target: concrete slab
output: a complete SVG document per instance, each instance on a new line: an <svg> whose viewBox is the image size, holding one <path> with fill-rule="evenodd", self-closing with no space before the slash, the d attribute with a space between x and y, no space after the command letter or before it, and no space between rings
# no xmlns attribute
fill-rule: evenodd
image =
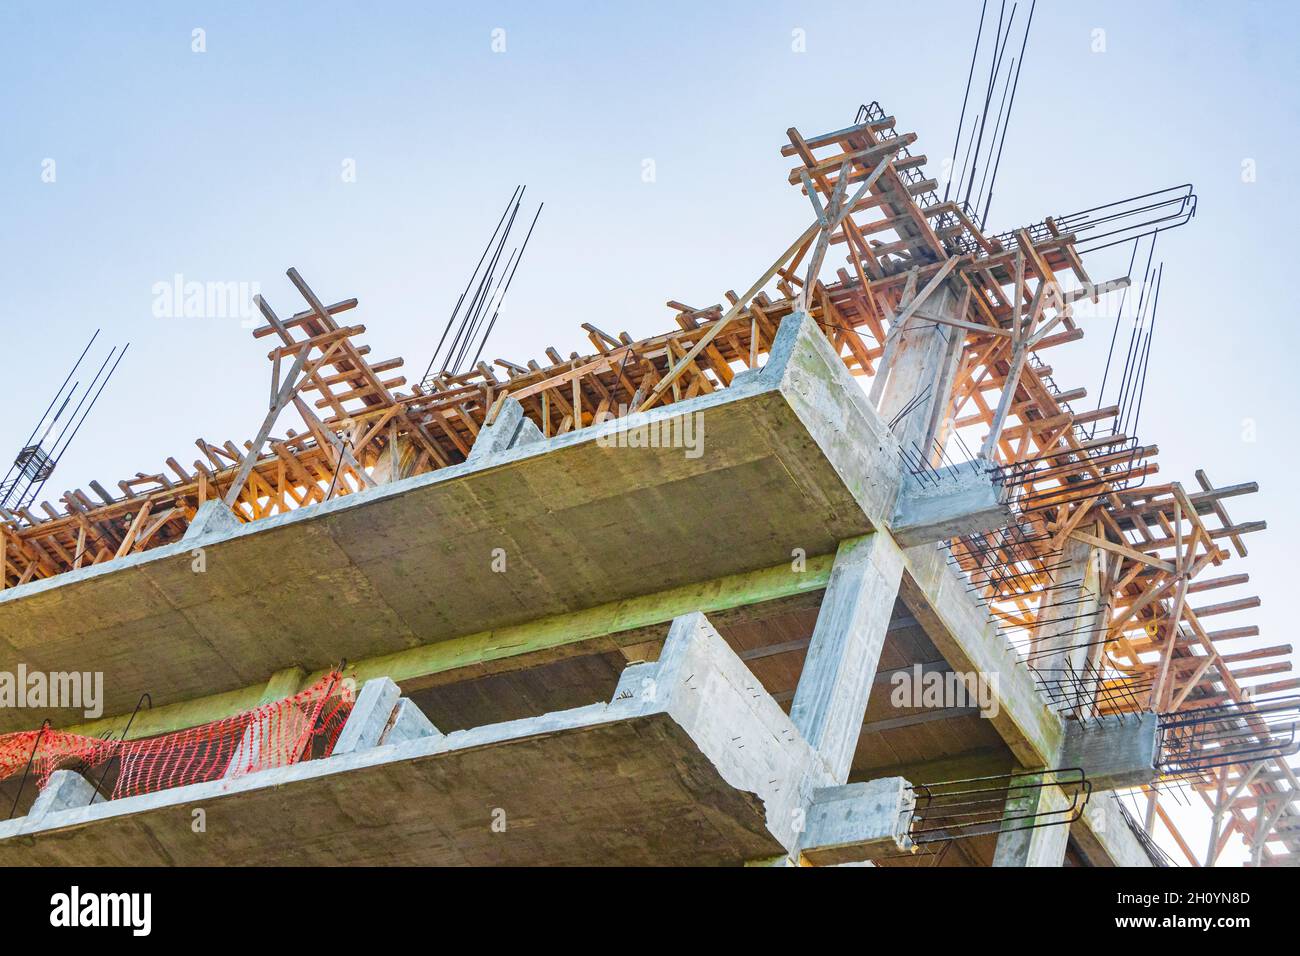
<svg viewBox="0 0 1300 956"><path fill-rule="evenodd" d="M578 865L733 864L782 852L781 844L765 829L763 803L754 795L731 789L681 728L663 713L644 718L580 721L546 735L523 734L491 742L488 729L451 735L446 746L414 744L368 752L371 759L335 769L342 757L242 777L225 788L204 784L97 805L94 812L64 811L56 829L0 840L2 865ZM193 832L193 812L204 809L206 832ZM505 830L493 831L494 811L498 811Z"/></svg>
<svg viewBox="0 0 1300 956"><path fill-rule="evenodd" d="M813 793L831 783L828 770L702 614L675 619L659 661L627 667L610 702L450 734L424 736L310 762L0 823L0 865L503 865L733 865L792 852Z"/></svg>
<svg viewBox="0 0 1300 956"><path fill-rule="evenodd" d="M832 553L840 540L866 533L893 512L898 463L896 445L822 335L809 325L786 321L769 365L744 383L673 406L487 454L470 462L231 529L214 513L196 538L0 592L0 669L103 671L106 714L129 712L144 690L157 706L245 687L292 663L314 671L345 657L354 660L383 654L789 561L795 547L809 556ZM629 428L651 426L684 414L694 415L703 453L693 458L685 448L630 448L611 440ZM0 711L0 732L37 726L45 716L64 726L80 718L67 711Z"/></svg>

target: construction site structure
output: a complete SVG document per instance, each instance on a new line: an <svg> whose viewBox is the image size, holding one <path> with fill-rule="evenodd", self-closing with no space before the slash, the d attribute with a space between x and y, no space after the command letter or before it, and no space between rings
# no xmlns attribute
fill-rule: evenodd
<svg viewBox="0 0 1300 956"><path fill-rule="evenodd" d="M0 826L0 861L8 864L584 864L1169 865L1154 836L1163 828L1191 865L1213 864L1235 836L1257 866L1295 864L1300 833L1293 754L1297 701L1286 645L1236 651L1257 627L1214 628L1212 618L1258 606L1245 572L1221 570L1265 523L1233 520L1226 506L1257 486L1158 480L1157 447L1137 436L1146 358L1124 363L1119 401L1084 410L1085 389L1057 386L1050 356L1085 335L1076 311L1130 286L1130 276L1093 278L1083 256L1187 221L1195 199L1184 187L987 236L965 203L940 199L912 135L874 103L845 128L810 137L788 130L789 182L808 198L810 223L745 291L703 309L670 300L677 327L642 340L584 323L591 350L522 363L501 359L407 383L400 358L372 359L354 299L327 301L290 268L305 307L283 316L258 298L272 371L267 413L250 442L198 440L198 459L0 513L0 670L103 673L104 717L88 721L55 706L0 710L0 792L15 810ZM1175 823L1189 803L1212 820L1209 846L1193 846ZM935 682L968 697L936 706L895 692ZM190 827L193 807L220 813L222 825L199 838Z"/></svg>

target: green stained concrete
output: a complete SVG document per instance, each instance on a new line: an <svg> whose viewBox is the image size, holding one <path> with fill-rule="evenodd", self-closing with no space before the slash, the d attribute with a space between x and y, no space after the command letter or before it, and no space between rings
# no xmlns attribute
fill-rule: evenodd
<svg viewBox="0 0 1300 956"><path fill-rule="evenodd" d="M693 584L645 596L603 604L590 609L413 648L398 653L349 662L347 671L361 682L385 675L397 682L419 684L421 678L456 672L459 678L478 676L496 663L507 663L512 667L525 667L539 655L562 648L582 650L581 645L618 633L671 622L675 617L694 611L712 612L752 605L824 588L829 581L834 555L808 557L801 572L789 564ZM269 683L155 708L138 714L132 726L131 737L148 736L215 720L295 692L320 677L324 670L309 674L297 667L278 672ZM72 732L95 736L110 730L118 734L128 718L120 715L66 728Z"/></svg>

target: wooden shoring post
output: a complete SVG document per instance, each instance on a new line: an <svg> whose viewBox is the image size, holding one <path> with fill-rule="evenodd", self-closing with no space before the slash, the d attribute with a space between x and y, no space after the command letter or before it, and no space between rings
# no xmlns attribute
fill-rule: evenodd
<svg viewBox="0 0 1300 956"><path fill-rule="evenodd" d="M1144 830L1149 835L1153 835L1154 824L1156 817L1156 810L1159 797L1159 790L1154 786L1150 786L1146 788L1148 798L1147 806L1144 818Z"/></svg>
<svg viewBox="0 0 1300 956"><path fill-rule="evenodd" d="M830 195L827 207L823 210L817 195L817 190L805 172L803 180L821 229L808 264L804 283L795 303L795 310L806 312L813 288L816 283L832 233L838 224L841 207L848 181L848 174L852 166L851 159L845 158L839 170L839 175Z"/></svg>
<svg viewBox="0 0 1300 956"><path fill-rule="evenodd" d="M1187 564L1182 545L1182 503L1175 500L1174 513L1175 545L1174 563L1176 570L1176 581L1172 607L1168 620L1168 635L1162 652L1159 667L1151 691L1151 707L1157 712L1161 712L1168 696L1166 686L1170 677L1172 660L1176 649L1185 600L1188 581Z"/></svg>
<svg viewBox="0 0 1300 956"><path fill-rule="evenodd" d="M1199 868L1201 864L1200 860L1192 850L1164 808L1157 804L1156 811L1162 821L1189 862L1191 866Z"/></svg>
<svg viewBox="0 0 1300 956"><path fill-rule="evenodd" d="M250 447L240 462L238 469L224 500L225 504L233 509L254 466L262 448L277 420L280 413L291 398L295 396L300 384L299 376L303 370L312 347L310 343L305 343L298 351L293 364L286 379L274 397L270 408Z"/></svg>
<svg viewBox="0 0 1300 956"><path fill-rule="evenodd" d="M1208 867L1213 867L1222 849L1219 839L1223 816L1227 801L1226 787L1228 767L1221 767L1217 773L1217 784L1216 797L1212 811L1212 817L1207 852L1204 865Z"/></svg>
<svg viewBox="0 0 1300 956"><path fill-rule="evenodd" d="M760 277L698 341L676 366L671 367L667 374L661 378L649 395L636 410L645 411L652 407L659 399L686 370L694 360L735 317L792 256L807 244L821 227L820 222L813 222L781 255Z"/></svg>
<svg viewBox="0 0 1300 956"><path fill-rule="evenodd" d="M322 447L331 447L336 457L336 469L346 465L363 487L377 487L377 484L359 463L345 443L328 427L324 424L305 401L299 396L295 395L291 400Z"/></svg>
<svg viewBox="0 0 1300 956"><path fill-rule="evenodd" d="M136 538L139 534L152 509L152 501L146 500L136 515L114 557L119 558L129 553Z"/></svg>
<svg viewBox="0 0 1300 956"><path fill-rule="evenodd" d="M1004 381L1002 392L987 434L977 456L987 461L992 461L1019 385L1020 377L1027 359L1026 341L1021 334L1013 332L1014 336L1008 371Z"/></svg>
<svg viewBox="0 0 1300 956"><path fill-rule="evenodd" d="M1256 866L1261 865L1263 853L1271 831L1290 804L1290 801L1282 800L1274 808L1267 808L1261 805L1256 810L1255 824L1250 846L1252 863ZM1279 764L1286 766L1282 761L1275 761Z"/></svg>

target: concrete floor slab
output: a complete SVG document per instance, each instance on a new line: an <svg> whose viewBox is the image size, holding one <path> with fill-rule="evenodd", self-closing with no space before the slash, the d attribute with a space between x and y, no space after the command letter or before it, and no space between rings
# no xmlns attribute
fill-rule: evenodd
<svg viewBox="0 0 1300 956"><path fill-rule="evenodd" d="M0 823L0 865L657 865L736 865L794 850L801 811L830 780L829 772L704 616L697 613L675 618L660 661L629 666L622 674L611 701L504 723L355 750L312 761L89 805L67 807ZM198 810L203 810L203 827L194 826Z"/></svg>
<svg viewBox="0 0 1300 956"><path fill-rule="evenodd" d="M781 844L766 830L764 804L756 795L731 788L678 724L663 713L629 720L582 722L553 733L488 741L480 730L366 752L366 760L332 758L219 783L196 785L62 813L59 828L0 840L0 865L291 865L726 865L783 852ZM193 813L204 810L206 831L194 833Z"/></svg>
<svg viewBox="0 0 1300 956"><path fill-rule="evenodd" d="M818 332L791 326L784 359L736 386L672 406L523 446L321 504L0 592L0 669L103 671L106 714L128 713L145 690L157 706L247 686L292 663L312 670L443 640L789 561L795 547L810 555L833 553L838 541L870 531L880 516L892 513L896 456L874 415L850 413L866 400L842 387L848 374ZM704 453L692 458L684 448L607 447L620 428L694 414ZM37 726L45 716L62 726L81 719L68 711L0 711L0 732ZM504 549L507 572L493 570L494 549ZM202 573L194 571L195 547L202 547Z"/></svg>

